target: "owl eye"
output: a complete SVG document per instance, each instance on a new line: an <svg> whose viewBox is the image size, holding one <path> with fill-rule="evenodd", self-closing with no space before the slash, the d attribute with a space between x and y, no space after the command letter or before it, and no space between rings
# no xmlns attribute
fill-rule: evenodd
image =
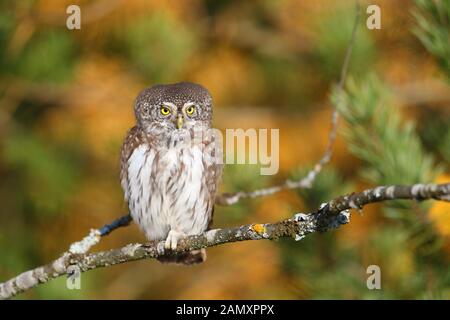
<svg viewBox="0 0 450 320"><path fill-rule="evenodd" d="M168 107L162 106L160 109L161 114L165 116L169 115L171 111L170 110Z"/></svg>
<svg viewBox="0 0 450 320"><path fill-rule="evenodd" d="M185 110L188 115L192 115L195 111L195 107L194 106L190 106L185 109L187 110Z"/></svg>

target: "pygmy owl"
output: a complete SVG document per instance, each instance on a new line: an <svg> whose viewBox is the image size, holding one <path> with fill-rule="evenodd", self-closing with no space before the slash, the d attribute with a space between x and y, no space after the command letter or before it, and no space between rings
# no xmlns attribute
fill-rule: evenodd
<svg viewBox="0 0 450 320"><path fill-rule="evenodd" d="M215 196L221 174L221 162L217 160L217 152L221 147L211 132L212 108L212 99L210 93L203 87L197 84L184 82L175 84L157 85L143 90L136 99L134 107L136 125L128 131L121 153L121 183L131 216L149 240L165 240L164 248L168 250L175 249L179 240L188 235L200 234L208 229L212 220ZM185 264L193 264L203 262L206 258L206 251L202 249L175 255L160 256L159 261Z"/></svg>

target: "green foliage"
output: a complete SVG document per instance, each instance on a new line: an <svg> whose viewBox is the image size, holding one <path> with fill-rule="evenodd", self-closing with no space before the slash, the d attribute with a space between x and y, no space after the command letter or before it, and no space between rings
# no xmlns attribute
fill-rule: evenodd
<svg viewBox="0 0 450 320"><path fill-rule="evenodd" d="M263 79L271 79L263 85L268 88L260 99L261 99L261 104L271 104L277 106L289 106L297 109L308 104L308 95L312 93L308 89L305 83L304 74L298 72L298 68L303 68L302 61L275 56L261 54L257 54L254 61L257 63L257 66L261 73Z"/></svg>
<svg viewBox="0 0 450 320"><path fill-rule="evenodd" d="M0 282L34 266L45 264L67 249L67 245L85 235L86 230L110 221L111 215L126 210L121 198L117 155L121 141L128 118L119 119L115 108L108 109L108 99L119 99L133 94L137 87L155 83L196 79L212 89L220 104L273 106L274 114L282 117L281 130L305 125L304 112L317 112L316 105L322 105L330 83L338 79L354 21L353 3L317 7L291 1L201 1L192 6L176 1L160 5L153 1L146 9L145 2L124 3L82 26L82 31L69 31L62 25L49 25L46 18L62 8L55 3L42 6L35 0L2 0L0 4L0 74L5 88L0 90L0 200L2 207L0 214ZM242 281L242 297L251 297L255 284L260 286L268 297L373 299L378 298L449 298L450 271L442 245L443 237L434 231L427 216L427 203L396 202L380 205L386 217L376 215L370 222L353 213L351 223L337 231L311 235L299 242L284 239L277 242L281 261L270 261L277 269L268 268L248 286L237 276L231 287L217 282L216 292L226 292ZM388 89L373 77L349 82L344 99L334 98L347 125L345 135L354 155L362 160L364 178L374 184L431 182L439 172L426 152L436 152L438 160L450 163L450 127L446 118L427 110L420 119L420 135L424 143L423 148L413 125L402 120L402 114L389 99ZM137 283L124 274L112 284L105 278L117 278L117 270L113 268L95 270L82 274L82 290L67 290L64 276L17 297L70 299L105 296L105 290L123 288L132 296L176 297L190 291L169 269L156 264L140 271L131 265L123 266L138 278L148 276L148 269L158 272L148 284ZM291 208L273 198L244 200L233 206L216 206L214 228L269 221L275 216L267 216L268 208L281 215L316 209L321 203L359 188L357 170L342 177L333 162L324 168L311 189L297 190L306 208ZM425 53L421 46L403 47L403 33L396 34L397 22L390 30L367 31L363 12L350 63L350 73L359 78L375 64L379 68L391 67L388 55L377 56L377 52L401 46L402 60L396 61L395 70L389 70L389 76L400 76ZM415 34L449 75L449 1L417 0ZM222 191L248 191L283 182L282 177L261 176L257 165L227 165L224 170ZM101 241L100 250L136 241L139 231L133 226ZM81 130L100 130L98 145L109 132L114 142L113 152L103 154ZM382 290L367 290L366 266L377 263L382 269ZM210 262L198 268L199 283L211 280L224 256L211 256ZM117 86L118 79L101 83L111 66L120 70L127 80ZM240 257L240 268L260 266L251 256ZM83 84L90 83L88 90L78 91L78 82L71 86L70 81L74 71ZM395 17L404 7L400 4L389 6L389 17ZM85 211L88 221L81 217L64 218L58 215ZM300 168L293 173L291 179L303 178L310 168ZM309 146L299 141L298 150L280 149L285 153L300 153ZM270 252L274 243L250 243ZM166 279L179 284L179 289L166 290ZM53 132L65 132L63 139L52 139ZM419 81L424 73L411 74L411 81ZM297 30L296 16L306 21ZM53 88L63 81L69 90ZM364 219L364 235L356 219ZM190 62L203 60L215 62L195 65ZM228 258L226 269L237 267ZM39 130L46 125L55 126L55 130ZM78 61L86 61L82 68L75 68ZM289 106L294 117L281 109ZM316 142L315 132L311 132L311 144ZM123 115L131 111L124 103ZM37 82L44 91L36 93ZM126 5L127 15L119 14ZM328 126L324 123L318 138ZM29 21L32 29L23 29ZM46 95L47 90L58 93Z"/></svg>
<svg viewBox="0 0 450 320"><path fill-rule="evenodd" d="M67 32L54 31L50 31L39 35L26 47L18 67L18 73L22 76L37 81L47 81L57 83L67 80L71 75L75 61L76 51L75 45L72 39Z"/></svg>
<svg viewBox="0 0 450 320"><path fill-rule="evenodd" d="M300 189L296 190L300 197L304 200L308 210L314 210L318 208L320 204L334 198L350 192L352 189L351 183L345 181L343 177L338 172L336 169L329 167L325 167L315 180L312 188L308 189ZM295 171L294 170L291 180L298 180L306 176L311 169L310 167L303 167Z"/></svg>
<svg viewBox="0 0 450 320"><path fill-rule="evenodd" d="M117 51L125 56L130 62L137 72L153 82L164 82L173 81L186 65L188 59L194 50L196 46L191 30L187 30L164 14L160 13L156 13L149 16L145 16L117 31L114 38L112 45Z"/></svg>
<svg viewBox="0 0 450 320"><path fill-rule="evenodd" d="M265 184L269 183L269 176L261 175L260 172L260 165L242 164L227 164L224 168L223 183L224 189L229 190L236 190L249 191L254 190L260 188Z"/></svg>
<svg viewBox="0 0 450 320"><path fill-rule="evenodd" d="M17 177L22 183L25 192L38 213L56 213L67 198L77 181L77 163L75 155L67 150L61 149L44 142L36 136L23 132L18 132L10 137L5 143L2 156L4 161L11 167L9 168L16 170Z"/></svg>
<svg viewBox="0 0 450 320"><path fill-rule="evenodd" d="M447 113L441 114L440 112L436 112L429 108L424 113L421 117L421 121L419 129L419 132L424 144L429 150L429 151L434 152L441 156L444 161L447 165L447 170L450 165L450 128L449 124L450 120L449 116L445 114Z"/></svg>
<svg viewBox="0 0 450 320"><path fill-rule="evenodd" d="M362 171L363 178L376 185L399 184L407 184L432 182L440 171L433 165L433 158L429 155L425 154L412 122L402 123L399 110L388 98L387 90L376 77L372 76L360 81L349 79L346 92L341 96L339 91L335 89L332 95L333 103L337 106L340 113L347 123L344 135L349 144L351 152L366 163L366 167Z"/></svg>
<svg viewBox="0 0 450 320"><path fill-rule="evenodd" d="M355 12L353 6L349 6L343 10L339 10L329 14L329 16L324 16L320 21L317 28L319 34L319 38L313 51L313 61L315 64L315 69L328 83L335 81L339 78L341 68L351 36L355 18ZM360 19L355 41L353 46L351 63L348 70L353 74L364 74L370 69L376 53L374 43L369 32L364 24L364 19Z"/></svg>
<svg viewBox="0 0 450 320"><path fill-rule="evenodd" d="M224 168L222 186L224 191L252 191L261 188L265 185L268 185L269 181L268 176L262 176L259 171L260 169L258 165L227 164ZM221 207L216 209L221 211L220 215L216 214L217 219L224 219L222 220L217 220L218 223L233 224L241 222L245 217L249 217L249 212L252 212L252 206L258 202L258 198L250 201L243 200L232 206Z"/></svg>
<svg viewBox="0 0 450 320"><path fill-rule="evenodd" d="M29 42L18 55L6 57L7 70L13 74L35 82L46 82L54 84L59 84L70 79L72 72L77 60L76 58L77 50L76 45L69 33L65 31L55 30L49 30L42 32L38 32Z"/></svg>
<svg viewBox="0 0 450 320"><path fill-rule="evenodd" d="M442 170L434 164L433 157L424 151L412 121L402 121L400 111L389 98L388 89L373 75L361 80L349 79L345 93L335 89L332 95L332 99L346 123L344 134L351 152L365 163L361 176L374 185L431 183ZM393 226L389 227L385 225L383 229L370 235L373 240L370 245L374 261L379 260L379 264L388 274L387 284L389 293L382 296L386 298L418 298L417 294L426 294L422 288L429 287L428 294L439 298L438 292L442 288L441 284L427 285L427 278L423 271L430 260L435 260L429 272L436 277L445 278L445 262L439 257L443 256L442 237L437 234L433 225L425 218L427 205L408 202L395 201L386 204L383 209L387 217L392 218ZM416 268L421 270L414 274Z"/></svg>
<svg viewBox="0 0 450 320"><path fill-rule="evenodd" d="M355 247L351 248L342 248L336 241L336 236L335 232L327 232L327 233L313 235L304 239L299 243L291 240L283 240L279 241L282 265L285 273L289 279L290 286L288 290L292 291L293 296L299 299L350 299L361 298L367 291L365 277L365 271L360 261L358 261L358 253Z"/></svg>
<svg viewBox="0 0 450 320"><path fill-rule="evenodd" d="M437 234L434 228L425 217L426 206L402 202L392 202L383 209L387 217L394 218L379 228L368 230L367 241L357 246L344 240L337 244L334 231L323 235L313 235L302 240L301 245L287 241L280 241L281 257L285 271L291 280L293 292L300 298L317 298L321 299L340 298L387 299L432 297L436 299L443 298L450 289L446 280L449 276L443 256L442 237ZM371 76L360 81L348 80L347 91L342 94L335 88L332 99L346 123L344 134L352 153L363 161L362 177L375 185L430 182L441 172L433 163L432 157L425 152L412 122L402 121L400 112L389 98L388 91L375 77ZM298 190L308 209L317 208L320 203L347 192L351 189L337 173L327 167L317 178L312 189ZM382 272L382 290L368 290L366 286L367 275L365 267L371 264L380 265ZM307 170L303 169L294 173L294 179L304 176ZM362 256L358 250L365 250ZM430 281L430 277L437 280Z"/></svg>
<svg viewBox="0 0 450 320"><path fill-rule="evenodd" d="M328 232L324 234L313 235L302 240L300 244L289 240L279 241L281 259L284 269L293 285L294 294L301 298L307 298L326 299L340 297L349 298L358 297L357 292L342 292L342 288L358 288L361 293L365 287L358 275L350 265L356 265L357 253L353 250L343 250L337 245L334 232ZM311 189L301 189L297 191L299 195L305 203L307 210L316 210L320 204L337 196L350 192L352 187L334 168L326 167L317 177ZM298 180L307 174L310 168L300 168L293 173L291 180ZM320 278L316 275L320 273Z"/></svg>
<svg viewBox="0 0 450 320"><path fill-rule="evenodd" d="M415 34L430 53L435 56L443 71L450 80L450 37L449 33L450 29L450 1L446 0L441 1L437 0L414 0L417 7L413 12L413 14L417 22L417 27L412 30Z"/></svg>
<svg viewBox="0 0 450 320"><path fill-rule="evenodd" d="M437 259L429 256L424 260L422 255L416 241L411 235L411 227L405 228L404 224L392 226L386 225L383 228L368 235L368 240L366 244L366 250L371 253L366 258L380 266L384 285L383 290L388 294L383 297L392 299L396 298L413 299L423 298L424 294L436 299L440 299L444 298L444 292L450 289L449 282L444 280L449 276L448 268L445 268L446 262L441 259Z"/></svg>
<svg viewBox="0 0 450 320"><path fill-rule="evenodd" d="M2 69L6 67L6 51L9 37L14 27L14 20L12 16L10 15L5 11L0 11L0 65Z"/></svg>
<svg viewBox="0 0 450 320"><path fill-rule="evenodd" d="M209 15L213 16L227 9L228 9L240 1L234 0L204 0L205 9Z"/></svg>
<svg viewBox="0 0 450 320"><path fill-rule="evenodd" d="M11 218L8 222L10 223L10 230L5 230L4 232L0 233L0 250L2 253L0 260L2 264L0 270L0 276L7 270L11 271L10 276L14 276L15 270L26 270L33 261L33 255L31 253L34 249L32 241L10 241L11 238L20 239L30 237L30 235L25 232L23 226L11 224ZM0 222L7 222L0 218Z"/></svg>
<svg viewBox="0 0 450 320"><path fill-rule="evenodd" d="M60 277L35 288L35 293L38 299L73 299L71 300L85 299L95 294L97 286L98 279L102 277L102 273L93 270L93 272L80 273L80 289L67 289L67 277ZM19 296L19 298L23 298L23 296Z"/></svg>

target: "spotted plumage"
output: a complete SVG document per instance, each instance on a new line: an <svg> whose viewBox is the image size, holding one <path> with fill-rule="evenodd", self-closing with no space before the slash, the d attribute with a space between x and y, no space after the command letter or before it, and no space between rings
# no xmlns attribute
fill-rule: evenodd
<svg viewBox="0 0 450 320"><path fill-rule="evenodd" d="M215 196L221 174L221 162L218 156L221 152L221 147L211 128L212 110L212 100L208 91L200 85L189 83L179 83L167 85L157 85L143 90L138 96L135 103L136 126L130 129L122 147L121 160L121 183L132 217L149 240L165 240L165 249L175 249L179 240L187 235L199 234L207 230L211 223ZM190 264L205 261L206 255L205 250L198 250L174 256L170 255L161 257L160 261Z"/></svg>

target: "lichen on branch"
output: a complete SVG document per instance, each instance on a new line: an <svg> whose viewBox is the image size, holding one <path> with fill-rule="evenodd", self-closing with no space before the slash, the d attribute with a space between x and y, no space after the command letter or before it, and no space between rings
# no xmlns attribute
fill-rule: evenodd
<svg viewBox="0 0 450 320"><path fill-rule="evenodd" d="M450 200L450 183L445 184L421 184L397 186L381 186L361 192L342 196L323 204L315 211L307 213L298 213L288 219L273 223L257 224L251 224L233 228L211 230L199 235L191 236L181 240L176 250L163 253L169 255L174 255L187 251L241 241L269 239L267 240L276 240L282 238L292 238L299 241L309 234L316 232L324 232L338 228L342 225L350 222L350 209L361 209L367 204L390 200L404 199L415 200L420 200L432 199L446 201ZM88 254L70 251L64 253L61 257L46 265L23 273L5 282L0 284L0 299L7 299L50 280L67 274L70 266L77 266L82 273L89 270L139 260L156 258L161 255L159 248L163 246L164 242L150 242L146 244L129 244L122 248Z"/></svg>

